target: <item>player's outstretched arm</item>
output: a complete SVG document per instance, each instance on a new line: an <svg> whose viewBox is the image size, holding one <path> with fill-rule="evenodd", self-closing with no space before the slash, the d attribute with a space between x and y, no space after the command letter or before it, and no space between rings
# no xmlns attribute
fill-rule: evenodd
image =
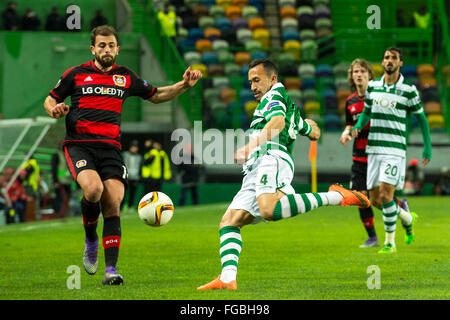
<svg viewBox="0 0 450 320"><path fill-rule="evenodd" d="M371 116L371 109L366 106L363 111L360 115L357 122L351 131L351 135L354 139L355 138L359 135L360 132L370 120Z"/></svg>
<svg viewBox="0 0 450 320"><path fill-rule="evenodd" d="M426 165L430 162L432 154L432 150L429 125L426 117L424 113L422 112L420 113L415 115L418 120L422 135L423 138L423 142L424 146L422 156L422 162L425 166Z"/></svg>
<svg viewBox="0 0 450 320"><path fill-rule="evenodd" d="M248 144L241 148L236 151L235 155L235 159L238 163L242 163L246 161L248 156L252 151L254 149L279 135L282 130L284 129L285 125L285 117L282 115L278 115L272 117L269 121L264 127L256 138L252 139Z"/></svg>
<svg viewBox="0 0 450 320"><path fill-rule="evenodd" d="M191 70L189 66L183 75L183 80L178 82L171 86L159 87L156 93L151 97L147 99L153 103L160 103L172 100L173 99L184 92L191 87L195 85L200 78L202 78L202 73L197 70Z"/></svg>
<svg viewBox="0 0 450 320"><path fill-rule="evenodd" d="M53 97L49 96L48 95L44 102L44 107L48 115L53 118L58 119L62 117L66 116L69 111L69 106L65 105L64 102L60 103L57 102Z"/></svg>

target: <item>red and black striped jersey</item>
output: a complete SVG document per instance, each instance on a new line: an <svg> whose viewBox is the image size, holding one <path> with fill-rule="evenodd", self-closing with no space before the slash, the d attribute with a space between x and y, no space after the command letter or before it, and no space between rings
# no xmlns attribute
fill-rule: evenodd
<svg viewBox="0 0 450 320"><path fill-rule="evenodd" d="M93 60L84 64L68 69L62 76L54 88L49 93L58 103L62 102L70 95L71 103L66 119L66 136L63 144L72 143L107 143L121 148L120 138L121 134L120 130L122 106L125 99L130 96L138 96L144 99L150 98L157 92L157 88L151 85L125 66L114 65L110 71L103 72L97 68Z"/></svg>
<svg viewBox="0 0 450 320"><path fill-rule="evenodd" d="M358 119L360 114L364 109L364 97L359 97L357 91L347 98L346 103L346 125L354 126ZM367 154L365 150L366 148L370 125L370 121L361 131L357 138L354 141L352 155L353 162L354 161L364 162L367 163Z"/></svg>

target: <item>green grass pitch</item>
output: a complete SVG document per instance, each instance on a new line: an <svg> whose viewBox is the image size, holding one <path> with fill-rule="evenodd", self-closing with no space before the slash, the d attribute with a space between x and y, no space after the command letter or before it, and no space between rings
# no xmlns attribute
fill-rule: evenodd
<svg viewBox="0 0 450 320"><path fill-rule="evenodd" d="M418 197L409 199L410 207L418 213L419 217L416 227L416 239L409 247L403 242L404 231L399 221L396 235L397 253L392 255L377 255L378 248L359 249L359 245L367 238L356 208L324 207L287 220L247 226L242 229L243 247L239 263L237 291L197 291L196 287L209 281L220 273L220 263L218 255L218 224L227 204L207 205L180 208L176 207L174 217L168 225L158 228L148 227L139 220L135 211L122 215L122 241L118 266L125 282L121 287L106 287L101 284L104 269L103 250L99 248L99 272L91 277L82 268L82 256L84 245L84 233L81 217L0 227L0 299L68 299L72 300L87 299L218 300L360 299L450 299L450 227L450 197ZM72 274L66 273L70 266L80 267L80 289L69 289L66 282ZM367 283L372 274L368 272L368 266L378 266L381 289L369 289ZM375 209L376 228L380 241L385 241L380 210ZM98 232L101 237L102 222L99 222Z"/></svg>

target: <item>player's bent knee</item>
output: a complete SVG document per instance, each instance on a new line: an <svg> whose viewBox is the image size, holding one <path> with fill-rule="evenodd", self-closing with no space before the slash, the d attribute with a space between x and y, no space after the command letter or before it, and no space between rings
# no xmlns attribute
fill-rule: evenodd
<svg viewBox="0 0 450 320"><path fill-rule="evenodd" d="M101 198L103 191L103 186L104 185L100 184L93 183L93 184L85 186L83 189L84 196L86 199L87 200L91 202L98 202Z"/></svg>

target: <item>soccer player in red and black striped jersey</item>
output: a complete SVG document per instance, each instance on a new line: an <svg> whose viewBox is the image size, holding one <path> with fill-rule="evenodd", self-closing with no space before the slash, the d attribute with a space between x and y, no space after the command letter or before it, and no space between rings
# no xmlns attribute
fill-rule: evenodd
<svg viewBox="0 0 450 320"><path fill-rule="evenodd" d="M364 107L365 94L368 83L373 77L371 65L363 59L355 59L351 64L348 71L348 81L351 88L355 92L348 97L346 103L346 127L340 138L340 143L346 146L348 141L352 140L350 133ZM353 146L352 158L353 162L351 169L350 189L356 190L368 195L366 182L367 172L367 155L365 151L370 126L369 122L363 129L359 135L354 141ZM365 243L360 246L361 248L379 246L374 224L374 217L372 207L367 208L359 208L361 220L367 232L369 237Z"/></svg>
<svg viewBox="0 0 450 320"><path fill-rule="evenodd" d="M186 70L182 80L170 86L155 88L126 67L114 64L120 49L118 36L114 28L106 25L92 29L90 51L94 56L93 60L69 69L64 73L55 87L50 92L44 103L44 108L50 117L57 118L66 117L66 134L63 147L68 167L74 179L84 191L81 203L84 227L86 235L83 262L86 271L90 274L95 274L97 270L98 237L96 229L100 211L104 219L104 224L102 237L105 256L105 272L102 284L114 285L123 283L123 278L116 270L121 238L120 215L120 205L123 199L127 181L127 170L121 155L120 130L122 106L125 99L130 96L137 96L155 103L159 103L171 100L193 86L202 76L201 71ZM64 103L65 98L71 96L71 107Z"/></svg>

